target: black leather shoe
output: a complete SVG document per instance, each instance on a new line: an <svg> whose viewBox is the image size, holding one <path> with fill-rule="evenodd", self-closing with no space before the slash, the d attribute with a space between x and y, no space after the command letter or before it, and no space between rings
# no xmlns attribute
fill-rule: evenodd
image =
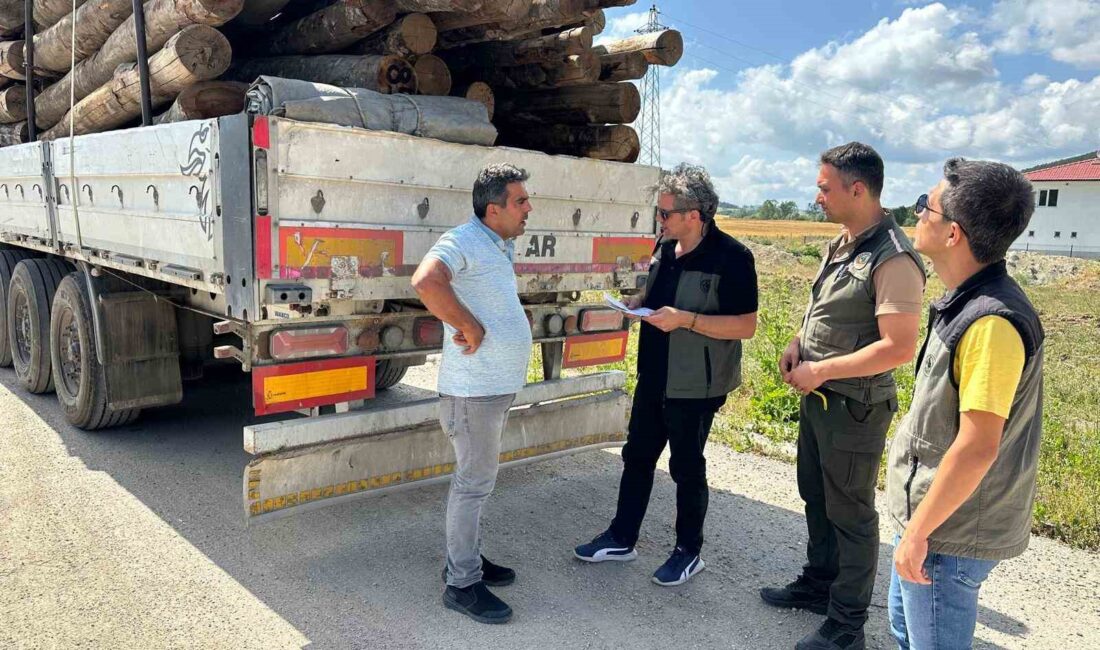
<svg viewBox="0 0 1100 650"><path fill-rule="evenodd" d="M862 626L857 627L841 623L828 618L817 630L807 635L796 644L796 650L865 650L865 636Z"/></svg>
<svg viewBox="0 0 1100 650"><path fill-rule="evenodd" d="M516 578L516 574L513 569L494 564L482 555L481 558L483 575L482 580L486 585L496 587L507 586L513 584ZM442 572L442 580L446 583L446 565Z"/></svg>
<svg viewBox="0 0 1100 650"><path fill-rule="evenodd" d="M513 613L511 608L488 590L483 581L465 588L459 588L448 585L443 595L443 602L446 607L464 614L476 621L488 624L502 624L508 622L511 618Z"/></svg>
<svg viewBox="0 0 1100 650"><path fill-rule="evenodd" d="M801 575L797 580L783 587L775 588L771 587L760 589L761 599L768 604L776 607L802 609L821 615L826 615L829 602L829 596L827 592L814 589Z"/></svg>

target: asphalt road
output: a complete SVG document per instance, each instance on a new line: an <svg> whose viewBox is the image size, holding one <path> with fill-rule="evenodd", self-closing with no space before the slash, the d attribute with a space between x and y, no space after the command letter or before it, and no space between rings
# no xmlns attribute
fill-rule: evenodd
<svg viewBox="0 0 1100 650"><path fill-rule="evenodd" d="M571 546L602 531L612 514L620 465L616 451L594 452L504 471L482 521L486 555L520 573L516 585L498 591L516 610L511 625L482 626L441 607L444 485L430 486L248 527L240 500L242 471L249 457L241 448L241 427L250 420L247 376L228 368L191 390L184 404L147 413L131 427L91 434L68 427L53 397L21 394L9 369L0 369L0 647L5 648L632 648L789 648L822 620L811 614L767 608L756 596L759 586L786 583L798 573L804 552L803 521L791 465L714 446L708 450L712 495L704 556L708 569L684 587L662 589L648 580L673 543L673 485L662 465L635 563L587 566L571 558ZM1000 565L983 589L977 648L1100 648L1100 563L1097 556L1037 538L1025 557ZM884 607L890 547L883 545L869 632L869 647L891 648Z"/></svg>

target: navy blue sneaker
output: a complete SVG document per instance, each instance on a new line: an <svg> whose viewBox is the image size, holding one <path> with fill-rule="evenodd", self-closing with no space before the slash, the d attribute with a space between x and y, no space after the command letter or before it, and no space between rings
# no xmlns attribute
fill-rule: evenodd
<svg viewBox="0 0 1100 650"><path fill-rule="evenodd" d="M628 546L617 542L609 529L588 543L577 546L574 551L575 557L583 561L596 563L607 561L629 561L637 558L637 553L633 546Z"/></svg>
<svg viewBox="0 0 1100 650"><path fill-rule="evenodd" d="M668 559L653 575L653 581L662 586L674 586L682 584L704 569L705 565L698 554L689 552L681 547L677 546Z"/></svg>

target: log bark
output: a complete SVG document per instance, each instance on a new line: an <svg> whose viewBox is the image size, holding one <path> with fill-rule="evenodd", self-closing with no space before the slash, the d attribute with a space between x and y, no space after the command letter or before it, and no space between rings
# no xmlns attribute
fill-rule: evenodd
<svg viewBox="0 0 1100 650"><path fill-rule="evenodd" d="M510 124L561 124L574 125L597 124L624 124L633 122L638 116L641 106L640 94L636 86L630 83L615 83L578 86L547 90L539 90L497 93L497 120Z"/></svg>
<svg viewBox="0 0 1100 650"><path fill-rule="evenodd" d="M490 41L504 41L536 35L543 29L560 28L565 25L584 23L587 17L584 11L585 0L528 0L522 3L524 12L520 17L513 19L488 20L483 16L473 16L469 14L432 14L440 33L440 47L445 48L457 47L462 45Z"/></svg>
<svg viewBox="0 0 1100 650"><path fill-rule="evenodd" d="M452 96L463 97L478 102L485 105L489 121L493 119L495 110L495 94L491 87L486 83L480 81L476 81L465 85L453 87L451 92Z"/></svg>
<svg viewBox="0 0 1100 650"><path fill-rule="evenodd" d="M664 30L664 31L640 35L608 43L595 49L599 55L638 51L643 53L649 63L654 65L673 66L678 62L683 53L683 42L681 34L676 30Z"/></svg>
<svg viewBox="0 0 1100 650"><path fill-rule="evenodd" d="M0 91L0 123L9 124L24 121L26 120L26 89L24 85L14 85Z"/></svg>
<svg viewBox="0 0 1100 650"><path fill-rule="evenodd" d="M244 110L245 100L248 85L244 83L217 80L219 81L201 81L182 90L168 110L154 118L154 123L159 124L201 119L206 119L239 113Z"/></svg>
<svg viewBox="0 0 1100 650"><path fill-rule="evenodd" d="M394 0L394 4L398 11L402 13L456 12L465 12L470 13L480 11L484 5L494 0Z"/></svg>
<svg viewBox="0 0 1100 650"><path fill-rule="evenodd" d="M23 0L0 0L0 35L6 36L18 34L25 28L25 17L24 4Z"/></svg>
<svg viewBox="0 0 1100 650"><path fill-rule="evenodd" d="M417 81L417 92L422 95L446 96L450 94L453 83L451 74L447 64L443 59L431 54L426 54L416 58L413 65Z"/></svg>
<svg viewBox="0 0 1100 650"><path fill-rule="evenodd" d="M72 12L72 0L34 0L33 5L32 17L37 30L43 30L51 26ZM76 4L78 8L84 4L86 0L76 0ZM22 5L20 2L20 13L23 14Z"/></svg>
<svg viewBox="0 0 1100 650"><path fill-rule="evenodd" d="M76 61L80 62L98 51L117 28L132 15L132 0L97 0L83 5L73 14L68 14L52 26L34 36L36 67L61 73L69 71L73 53L71 49L74 23L76 27Z"/></svg>
<svg viewBox="0 0 1100 650"><path fill-rule="evenodd" d="M217 30L207 25L191 25L168 40L164 47L149 59L149 79L154 106L162 106L172 101L184 89L198 82L217 77L228 68L232 55L229 41ZM113 79L80 101L72 110L74 134L85 134L105 131L125 124L141 114L141 99L139 75L136 64L119 67ZM42 139L54 139L68 134L69 120L67 115L58 124L44 133Z"/></svg>
<svg viewBox="0 0 1100 650"><path fill-rule="evenodd" d="M402 58L390 55L322 55L318 56L291 56L238 60L226 74L224 78L249 83L264 75L294 79L349 88L364 88L385 94L405 93L409 94L416 93L417 77L411 64Z"/></svg>
<svg viewBox="0 0 1100 650"><path fill-rule="evenodd" d="M24 41L20 40L0 42L0 75L9 79L20 80L25 80L24 53Z"/></svg>
<svg viewBox="0 0 1100 650"><path fill-rule="evenodd" d="M28 141L29 132L27 121L10 124L0 124L0 147L15 145L24 143Z"/></svg>
<svg viewBox="0 0 1100 650"><path fill-rule="evenodd" d="M599 80L603 82L615 82L641 79L648 72L649 64L643 52L624 52L620 53L599 55L600 71Z"/></svg>
<svg viewBox="0 0 1100 650"><path fill-rule="evenodd" d="M264 25L284 9L291 0L245 0L242 10L233 21L236 24L255 27Z"/></svg>
<svg viewBox="0 0 1100 650"><path fill-rule="evenodd" d="M269 55L318 54L341 51L393 22L397 16L395 6L385 0L341 0L335 4L331 5L276 30L266 45L256 51Z"/></svg>
<svg viewBox="0 0 1100 650"><path fill-rule="evenodd" d="M532 127L521 129L505 129L499 133L498 143L503 146L511 146L542 151L551 154L568 155L620 162L636 162L640 152L640 143L636 131L628 125L586 125L582 126L560 125L552 125L544 127Z"/></svg>
<svg viewBox="0 0 1100 650"><path fill-rule="evenodd" d="M133 16L129 16L111 35L97 52L81 62L63 78L47 88L36 97L36 122L40 128L48 128L56 124L69 109L70 87L72 83L76 101L80 100L110 81L119 65L136 62L137 47ZM243 5L243 0L148 0L144 6L146 22L146 43L148 52L157 52L172 37L190 25L221 26L237 15Z"/></svg>
<svg viewBox="0 0 1100 650"><path fill-rule="evenodd" d="M487 67L455 72L462 82L483 80L495 87L518 90L544 88L555 88L596 83L600 73L599 58L587 50L584 54L566 57L552 62L506 67Z"/></svg>
<svg viewBox="0 0 1100 650"><path fill-rule="evenodd" d="M514 41L481 43L459 48L442 51L441 55L453 69L491 69L501 66L513 66L560 61L569 56L586 54L592 47L592 31L587 27L580 27L555 33Z"/></svg>
<svg viewBox="0 0 1100 650"><path fill-rule="evenodd" d="M400 18L390 25L349 48L348 53L361 54L390 54L406 57L412 57L430 53L436 44L438 33L433 21L426 14L414 13Z"/></svg>

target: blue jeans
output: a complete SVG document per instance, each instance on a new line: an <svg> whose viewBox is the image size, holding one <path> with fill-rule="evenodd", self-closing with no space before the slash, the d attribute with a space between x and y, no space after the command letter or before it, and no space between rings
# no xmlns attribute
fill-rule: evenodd
<svg viewBox="0 0 1100 650"><path fill-rule="evenodd" d="M891 630L901 650L950 650L971 648L976 622L980 586L998 562L994 561L939 554L930 552L924 564L924 571L933 584L923 585L902 580L894 568L892 572L889 594L889 614ZM899 536L894 539L895 547L900 540Z"/></svg>

